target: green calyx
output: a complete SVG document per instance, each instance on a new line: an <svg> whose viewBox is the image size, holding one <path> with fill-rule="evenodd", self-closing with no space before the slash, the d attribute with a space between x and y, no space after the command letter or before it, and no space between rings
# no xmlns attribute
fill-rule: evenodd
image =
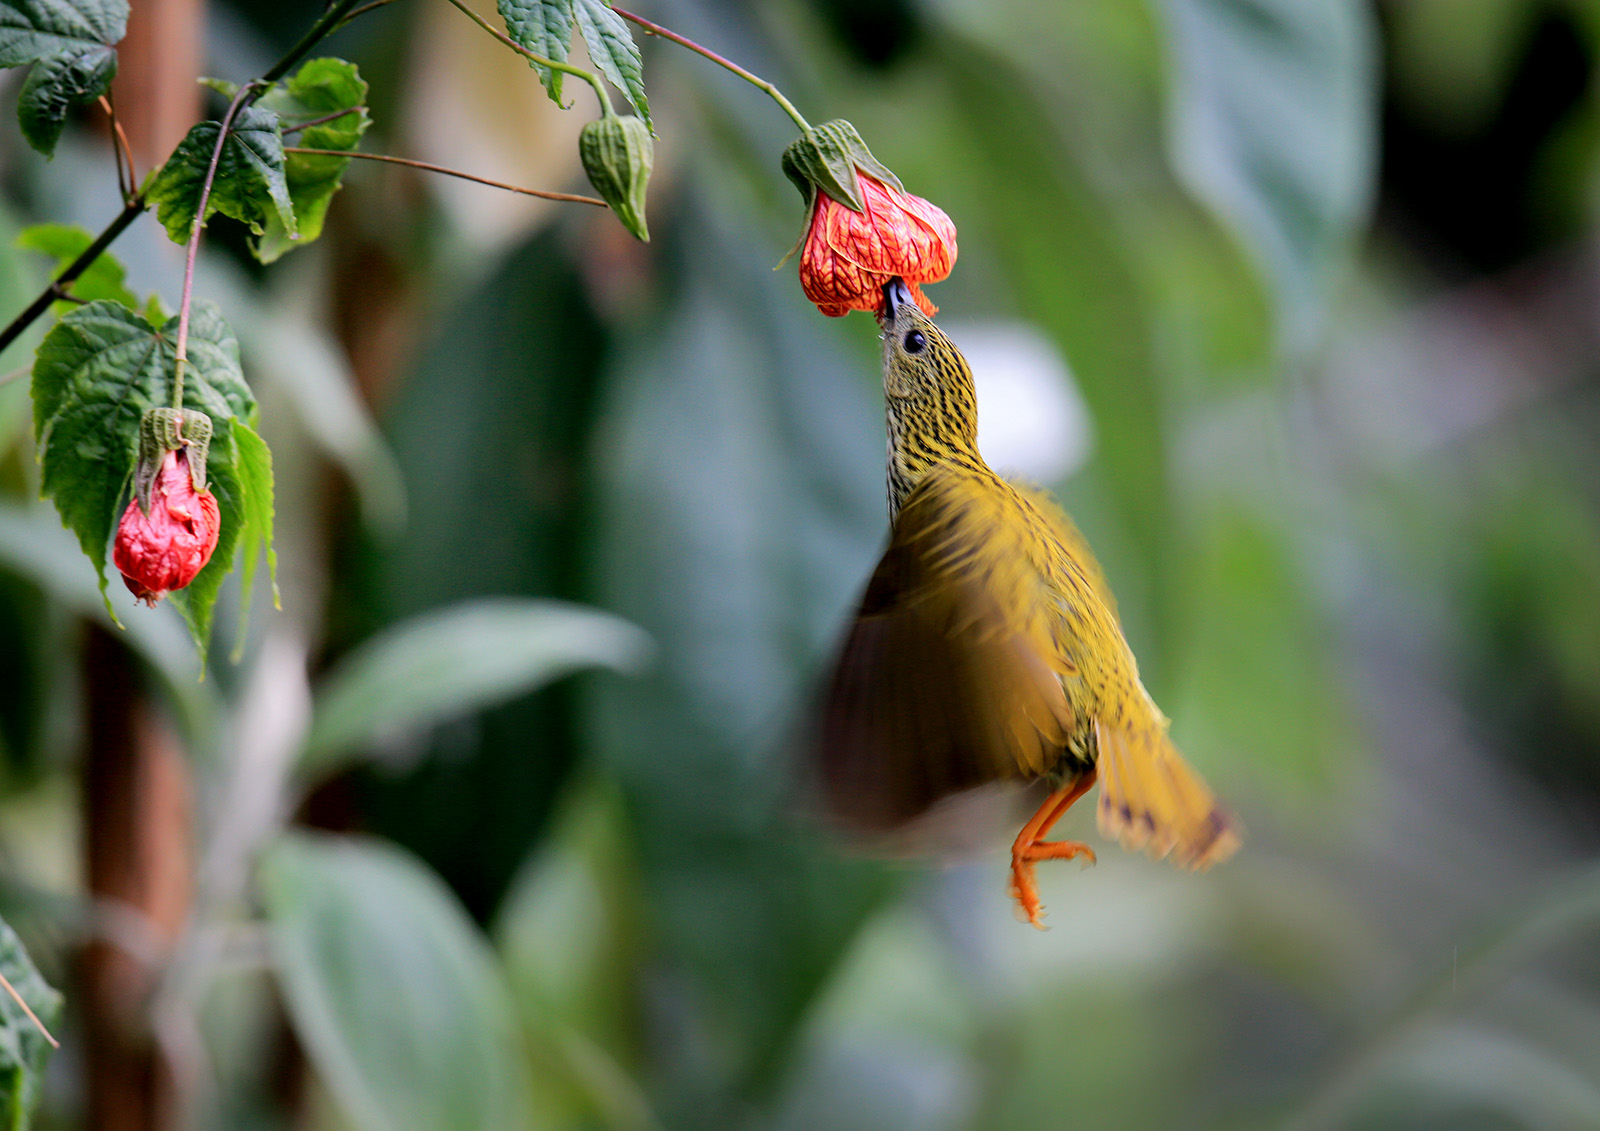
<svg viewBox="0 0 1600 1131"><path fill-rule="evenodd" d="M782 170L799 189L809 209L819 189L829 196L859 213L864 211L857 170L903 192L903 185L890 169L875 158L853 125L846 120L838 119L811 127L785 149L782 155Z"/></svg>
<svg viewBox="0 0 1600 1131"><path fill-rule="evenodd" d="M187 460L191 483L196 491L206 489L206 466L213 429L212 420L205 413L190 409L181 410L168 407L154 407L144 411L140 423L140 449L134 475L134 492L142 513L149 514L150 493L167 452L187 448Z"/></svg>
<svg viewBox="0 0 1600 1131"><path fill-rule="evenodd" d="M604 116L585 125L579 139L580 157L591 185L629 231L642 241L649 242L645 213L646 191L653 164L653 142L648 125L637 116Z"/></svg>

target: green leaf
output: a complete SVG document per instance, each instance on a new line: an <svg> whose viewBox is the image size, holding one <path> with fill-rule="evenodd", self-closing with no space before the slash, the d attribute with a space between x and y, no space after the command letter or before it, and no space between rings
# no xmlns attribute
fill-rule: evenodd
<svg viewBox="0 0 1600 1131"><path fill-rule="evenodd" d="M207 465L207 487L217 499L220 517L218 541L208 562L185 589L172 592L170 598L185 620L198 651L203 675L208 653L215 603L223 581L232 568L236 552L245 534L247 505L246 491L239 469L239 447L234 429L236 420L218 421L214 418L214 430Z"/></svg>
<svg viewBox="0 0 1600 1131"><path fill-rule="evenodd" d="M10 1131L27 1131L39 1094L40 1078L54 1049L34 1022L10 995L0 990L0 1125ZM60 1018L63 996L43 979L11 927L0 919L0 971L45 1027L54 1027Z"/></svg>
<svg viewBox="0 0 1600 1131"><path fill-rule="evenodd" d="M36 354L32 386L42 496L53 498L64 524L74 532L97 572L104 595L106 548L117 520L137 454L139 422L145 408L169 403L175 356L176 318L157 330L141 314L113 301L97 300L67 314L48 333ZM253 423L257 406L240 370L237 341L219 313L209 303L197 303L192 310L184 406L207 413L216 429L208 469L222 509L222 539L238 524L238 496L230 503L223 494L233 485L234 449L226 422L234 416ZM217 566L223 546L218 551L196 582Z"/></svg>
<svg viewBox="0 0 1600 1131"><path fill-rule="evenodd" d="M1304 346L1321 320L1329 292L1368 213L1374 190L1378 89L1377 38L1369 8L1343 0L1166 0L1174 74L1169 112L1169 144L1175 166L1188 187L1230 225L1264 268L1279 306L1280 335L1290 346Z"/></svg>
<svg viewBox="0 0 1600 1131"><path fill-rule="evenodd" d="M638 114L654 132L643 82L641 57L628 24L602 0L573 0L577 22L593 63L616 86L624 92Z"/></svg>
<svg viewBox="0 0 1600 1131"><path fill-rule="evenodd" d="M116 43L124 36L128 11L126 0L0 0L0 68L35 63L20 95L19 114L23 134L35 150L52 155L68 113L73 107L92 102L108 90L117 68Z"/></svg>
<svg viewBox="0 0 1600 1131"><path fill-rule="evenodd" d="M19 233L16 242L18 247L52 257L56 262L53 274L57 274L90 247L94 237L79 226L51 223L32 225ZM75 297L85 301L108 300L136 309L140 305L137 296L125 285L125 268L110 252L103 252L73 283L70 290ZM74 309L77 304L63 301L54 304L53 310L58 316Z"/></svg>
<svg viewBox="0 0 1600 1131"><path fill-rule="evenodd" d="M341 664L317 699L305 756L308 766L321 772L365 745L495 703L581 669L598 666L627 670L640 664L650 648L648 637L633 625L607 613L557 601L501 598L464 603L410 619L374 638Z"/></svg>
<svg viewBox="0 0 1600 1131"><path fill-rule="evenodd" d="M513 40L534 53L557 62L564 62L568 59L574 19L573 0L498 0L498 9ZM560 104L564 73L531 62L553 100Z"/></svg>
<svg viewBox="0 0 1600 1131"><path fill-rule="evenodd" d="M276 578L276 553L273 544L274 500L274 477L270 449L258 434L238 420L233 420L232 433L238 452L238 472L243 494L243 517L241 537L241 624L239 647L242 651L257 560L264 550L267 562L274 607L281 608Z"/></svg>
<svg viewBox="0 0 1600 1131"><path fill-rule="evenodd" d="M297 231L293 205L289 194L278 115L266 108L252 104L237 115L219 156L212 190L207 202L206 219L217 211L247 225L259 238L274 215L291 238ZM186 244L190 236L204 182L218 138L221 123L212 121L196 124L148 185L145 197L156 206L158 219L175 243Z"/></svg>
<svg viewBox="0 0 1600 1131"><path fill-rule="evenodd" d="M497 913L491 933L535 1058L536 1094L551 1126L637 1128L657 1127L645 1095L629 1073L638 1061L642 906L629 836L630 817L622 796L612 783L586 777L572 788L558 809L549 831L517 874Z"/></svg>
<svg viewBox="0 0 1600 1131"><path fill-rule="evenodd" d="M280 838L262 857L259 879L284 996L295 1031L321 1077L353 1125L366 1131L479 1131L530 1126L525 1052L507 988L484 938L440 879L412 856L382 841L293 834Z"/></svg>
<svg viewBox="0 0 1600 1131"><path fill-rule="evenodd" d="M116 71L117 59L115 51L97 47L79 54L54 56L39 61L33 67L19 95L19 119L22 134L37 151L51 157L63 131L67 114L73 107L93 102L108 89Z"/></svg>
<svg viewBox="0 0 1600 1131"><path fill-rule="evenodd" d="M370 122L365 106L368 87L354 64L335 58L320 58L309 61L283 85L261 97L259 104L276 113L286 128L346 110L342 116L303 129L295 144L307 148L350 151L357 147ZM320 235L328 208L349 163L349 158L302 154L286 154L285 176L299 238L293 237L276 213L269 214L255 253L261 262L270 263L291 249L309 243Z"/></svg>

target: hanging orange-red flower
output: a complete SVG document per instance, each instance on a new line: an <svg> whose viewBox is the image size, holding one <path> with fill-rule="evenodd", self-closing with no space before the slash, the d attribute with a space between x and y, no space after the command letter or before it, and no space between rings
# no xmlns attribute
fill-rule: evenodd
<svg viewBox="0 0 1600 1131"><path fill-rule="evenodd" d="M149 513L143 512L137 498L131 500L119 523L113 550L113 563L136 598L152 606L168 592L187 587L211 558L220 534L220 514L216 497L208 490L194 488L186 447L166 451L149 490Z"/></svg>
<svg viewBox="0 0 1600 1131"><path fill-rule="evenodd" d="M938 309L920 290L920 284L938 282L948 277L957 256L956 228L946 213L930 202L856 170L864 211L858 212L831 197L819 186L814 194L808 231L800 252L799 274L804 292L825 316L842 316L851 310L877 312L883 305L883 286L894 277L903 279L919 306L931 317Z"/></svg>

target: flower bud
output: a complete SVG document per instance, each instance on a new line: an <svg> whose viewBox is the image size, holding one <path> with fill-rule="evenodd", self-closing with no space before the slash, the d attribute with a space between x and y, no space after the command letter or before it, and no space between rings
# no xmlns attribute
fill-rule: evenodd
<svg viewBox="0 0 1600 1131"><path fill-rule="evenodd" d="M642 241L648 242L649 238L645 215L646 191L653 164L653 141L648 127L640 118L631 116L606 116L586 123L580 135L579 146L581 161L591 184L629 231Z"/></svg>
<svg viewBox="0 0 1600 1131"><path fill-rule="evenodd" d="M893 278L903 278L918 305L931 316L938 311L919 286L947 278L957 255L956 230L946 213L926 200L905 192L897 176L875 159L850 123L838 120L813 127L788 147L783 156L783 170L804 194L810 210L807 228L798 246L800 253L799 275L805 294L827 316L841 316L852 310L879 311L883 304L883 286Z"/></svg>
<svg viewBox="0 0 1600 1131"><path fill-rule="evenodd" d="M121 517L113 547L113 561L133 595L153 606L168 591L185 588L209 561L220 535L220 512L214 495L204 488L205 464L212 430L210 418L200 412L162 408L148 410L141 421L141 451L134 477L134 496Z"/></svg>

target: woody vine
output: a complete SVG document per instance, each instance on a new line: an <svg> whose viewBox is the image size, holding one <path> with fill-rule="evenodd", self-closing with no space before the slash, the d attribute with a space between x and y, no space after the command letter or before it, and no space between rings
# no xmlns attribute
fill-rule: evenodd
<svg viewBox="0 0 1600 1131"><path fill-rule="evenodd" d="M221 311L192 292L198 251L210 216L220 212L250 228L250 250L263 265L315 240L351 159L393 162L518 193L608 208L637 239L649 240L645 207L655 136L633 27L683 46L728 69L771 97L803 132L782 154L782 168L804 196L809 219L796 248L804 293L828 316L881 307L883 284L899 276L930 315L935 309L918 287L947 277L956 256L955 227L939 208L909 193L845 120L813 126L774 85L696 42L603 0L499 0L503 30L456 0L446 1L528 62L552 99L563 106L563 79L571 75L592 87L601 114L580 131L579 157L598 198L504 184L467 172L358 149L368 125L367 86L352 63L333 57L309 58L324 38L350 21L395 0L336 0L277 64L247 83L202 79L229 102L219 119L197 123L162 166L140 183L108 95L128 14L127 0L65 0L47 7L21 0L0 0L0 67L33 65L18 102L22 133L36 150L52 155L70 112L95 105L107 116L124 207L99 235L47 225L24 233L23 245L54 254L61 265L48 287L0 333L1 350L52 309L63 311L36 351L31 383L41 486L95 567L111 618L118 619L107 590L106 553L135 597L151 606L169 594L186 620L204 660L220 583L238 561L246 610L257 564L264 554L276 602L271 453L257 433L258 407L240 364L239 346ZM187 249L181 299L174 316L154 294L142 303L108 272L90 272L120 235L151 207L169 236ZM575 33L583 38L594 72L568 61ZM621 92L635 113L617 114L607 84Z"/></svg>

